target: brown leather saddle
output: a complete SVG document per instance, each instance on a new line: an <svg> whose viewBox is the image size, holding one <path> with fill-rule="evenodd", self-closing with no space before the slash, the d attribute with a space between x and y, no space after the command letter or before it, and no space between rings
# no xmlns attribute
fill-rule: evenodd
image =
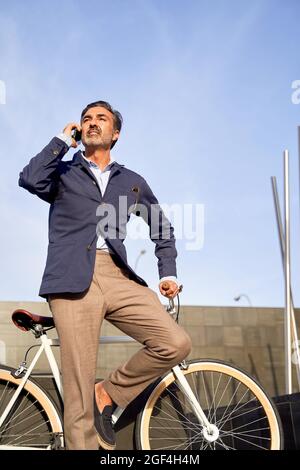
<svg viewBox="0 0 300 470"><path fill-rule="evenodd" d="M23 331L28 331L34 329L35 325L40 325L45 328L50 328L55 326L53 317L42 316L35 314L23 309L16 309L12 314L12 320L15 325L16 326Z"/></svg>

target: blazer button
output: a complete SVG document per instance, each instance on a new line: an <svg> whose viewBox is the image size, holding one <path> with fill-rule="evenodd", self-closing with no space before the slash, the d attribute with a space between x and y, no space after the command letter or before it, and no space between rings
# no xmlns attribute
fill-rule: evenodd
<svg viewBox="0 0 300 470"><path fill-rule="evenodd" d="M57 150L53 150L53 154L56 155L60 154L59 153L59 151Z"/></svg>
<svg viewBox="0 0 300 470"><path fill-rule="evenodd" d="M91 250L91 246L89 244L87 247L88 252L89 251Z"/></svg>
<svg viewBox="0 0 300 470"><path fill-rule="evenodd" d="M96 182L94 181L91 182L95 185L96 185Z"/></svg>

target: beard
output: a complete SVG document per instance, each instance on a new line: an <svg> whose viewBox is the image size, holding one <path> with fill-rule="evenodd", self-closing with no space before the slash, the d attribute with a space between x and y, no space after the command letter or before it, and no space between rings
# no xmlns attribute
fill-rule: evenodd
<svg viewBox="0 0 300 470"><path fill-rule="evenodd" d="M97 134L99 135L86 135L84 139L82 139L82 143L86 146L88 147L99 148L106 149L104 150L110 149L112 142L112 136L104 136L101 134Z"/></svg>

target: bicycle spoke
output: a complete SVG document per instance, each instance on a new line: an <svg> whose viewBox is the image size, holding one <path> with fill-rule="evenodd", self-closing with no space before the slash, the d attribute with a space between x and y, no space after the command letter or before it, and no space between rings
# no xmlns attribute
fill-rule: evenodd
<svg viewBox="0 0 300 470"><path fill-rule="evenodd" d="M158 447L162 450L170 449L177 450L180 448L183 450L184 449L188 448L193 442L192 443L185 438L183 442L181 442L177 445L162 446ZM163 437L160 439L164 442L171 439L172 438L167 439ZM188 443L187 447L186 448L185 444ZM157 438L154 439L157 440ZM175 439L178 440L178 439L179 438ZM152 440L154 440L153 438ZM174 440L173 438L172 440Z"/></svg>
<svg viewBox="0 0 300 470"><path fill-rule="evenodd" d="M219 388L219 387L221 380L221 374L219 374L219 378L216 389L214 395L213 405L212 406L214 405L214 408L212 408L215 412L217 408L219 403L220 403L220 399L217 405L216 407L215 404L215 398L217 395ZM211 419L216 417L215 414L217 413L213 412L215 413L211 416L210 412L209 415L209 421L212 422ZM214 418L214 423L215 425L216 421Z"/></svg>
<svg viewBox="0 0 300 470"><path fill-rule="evenodd" d="M35 440L34 445L34 447L38 447L43 446L43 444L39 444L35 441L38 437L39 439L43 436L47 437L47 434L43 434L40 433L36 434L30 434L30 437L29 437L21 442L17 442L19 438L20 439L24 436L17 435L13 435L5 436L11 438L16 438L9 441L8 441L6 445L11 445L24 446L25 442L28 445L29 442Z"/></svg>
<svg viewBox="0 0 300 470"><path fill-rule="evenodd" d="M172 396L182 405L183 409L187 406L183 401L179 400L178 396L176 395L168 389L167 392ZM180 412L178 411L180 410L176 409L176 413L183 417L184 421L188 422L192 424L196 424L195 423L191 423L193 422L187 418L187 416ZM167 400L165 404L166 404L172 409L174 409L174 407L169 404ZM193 411L191 410L193 409L189 408L190 411ZM178 387L178 391L181 393L179 389ZM189 406L189 402L187 402L188 404Z"/></svg>
<svg viewBox="0 0 300 470"><path fill-rule="evenodd" d="M221 422L223 417L225 415L228 409L229 408L230 408L232 402L237 392L239 387L240 387L240 381L238 385L238 386L235 392L232 396L224 412L222 417L221 418ZM231 383L232 378L231 377L229 381L228 383L228 385L230 381Z"/></svg>
<svg viewBox="0 0 300 470"><path fill-rule="evenodd" d="M4 396L8 396L8 392L7 391L8 387L8 383L7 381L5 388L4 388L0 398L0 404L2 401Z"/></svg>
<svg viewBox="0 0 300 470"><path fill-rule="evenodd" d="M247 433L249 432L235 433L228 432L224 434L226 435L230 435L235 436L242 435L244 437L251 437L255 439L265 440L270 441L270 438L262 436L257 436ZM251 432L253 431L248 431Z"/></svg>
<svg viewBox="0 0 300 470"><path fill-rule="evenodd" d="M220 398L216 407L215 406L215 411L214 418L216 418L216 416L216 412L220 404L223 399L223 397L224 397L231 382L232 378L233 377L228 377L227 379L227 383L223 390L222 394ZM214 422L216 423L216 419L215 420ZM221 377L221 374L220 375Z"/></svg>
<svg viewBox="0 0 300 470"><path fill-rule="evenodd" d="M233 430L231 431L236 431L246 426L248 427L253 424L258 422L259 421L266 420L266 417L264 416L262 417L245 424L239 426L231 429ZM259 428L262 429L269 429L269 427L267 428ZM240 415L238 416L244 416L244 414Z"/></svg>
<svg viewBox="0 0 300 470"><path fill-rule="evenodd" d="M34 416L38 416L40 415L40 411L38 411L28 416L17 423L18 426L25 423L27 420L31 420ZM13 420L13 419L7 423L12 425L6 428L6 431L8 431L15 426L15 423L11 424Z"/></svg>
<svg viewBox="0 0 300 470"><path fill-rule="evenodd" d="M248 431L243 431L239 432L239 434L243 434L249 432L260 432L268 430L270 430L270 428L269 427L266 427L262 428L252 429L252 428ZM230 431L232 432L235 431L240 428L238 427L239 428L234 428ZM257 421L253 421L255 422L251 422L250 424L252 424ZM240 426L242 427L246 426L245 424L244 426ZM247 425L248 427L248 424ZM226 431L225 432L226 434Z"/></svg>
<svg viewBox="0 0 300 470"><path fill-rule="evenodd" d="M244 439L237 434L234 434L233 437L234 439L238 439L248 444L251 444L251 446L254 446L259 448L265 450L265 447L259 445L254 443L255 442L252 442L248 440Z"/></svg>
<svg viewBox="0 0 300 470"><path fill-rule="evenodd" d="M45 424L45 422L43 422L39 424L35 426L35 427L23 434L22 433L22 437L23 437L29 434L29 433L34 431L42 426L46 425ZM14 441L10 443L11 445Z"/></svg>
<svg viewBox="0 0 300 470"><path fill-rule="evenodd" d="M226 419L227 420L232 416L234 412L243 408L248 405L251 401L255 401L255 396L252 400L242 403L239 407L239 402L236 404L234 408L230 411L228 415L225 414L227 410L230 407L227 407L223 414L223 415L219 421L218 419L218 423L224 423L224 419L226 423ZM244 413L247 413L253 411L252 409L251 409ZM246 391L241 399L246 395L247 391ZM236 416L240 416L242 415L238 415Z"/></svg>
<svg viewBox="0 0 300 470"><path fill-rule="evenodd" d="M205 379L204 378L204 374L202 370L201 373L203 385L205 397L206 399L207 407L209 410L210 405L209 407L208 397L208 393L206 387ZM200 400L199 401L200 403Z"/></svg>
<svg viewBox="0 0 300 470"><path fill-rule="evenodd" d="M226 451L227 450L236 450L236 449L232 447L227 444L226 445L220 437L219 436L218 442L217 444L221 446L219 447L224 447Z"/></svg>
<svg viewBox="0 0 300 470"><path fill-rule="evenodd" d="M218 424L222 424L223 425L218 428L221 429L222 429L228 420L231 419L236 419L246 415L246 414L253 413L253 412L259 410L257 409L261 409L261 406L258 406L258 407L244 411L244 412L237 415L233 415L235 416L232 418L232 413L231 413L227 416L225 416L223 421L218 421ZM258 420L264 419L267 417L263 416L265 417L258 418Z"/></svg>
<svg viewBox="0 0 300 470"><path fill-rule="evenodd" d="M159 417L159 418L156 417L156 419L163 419L170 421L168 422L173 421L177 422L179 421L177 417L177 419L170 414L163 410L161 410L159 411L170 418L163 418ZM195 427L195 423L194 423L187 418L184 414L180 413L179 412L180 418L181 416L184 420L185 424L191 423L190 424ZM166 402L165 405L169 406L173 411L175 409L173 408L172 408L170 404ZM177 410L176 411L177 413Z"/></svg>

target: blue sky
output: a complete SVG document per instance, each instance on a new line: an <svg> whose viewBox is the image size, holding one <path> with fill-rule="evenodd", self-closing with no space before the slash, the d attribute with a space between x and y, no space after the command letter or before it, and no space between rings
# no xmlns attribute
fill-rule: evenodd
<svg viewBox="0 0 300 470"><path fill-rule="evenodd" d="M292 103L292 82L300 78L298 46L300 38L299 25L300 3L296 0L259 0L248 2L237 0L177 0L45 1L0 1L0 78L6 85L6 104L0 104L1 153L0 200L1 225L0 240L1 253L0 300L39 300L38 291L46 257L48 205L17 186L18 175L29 159L41 150L68 122L78 120L84 105L97 99L105 99L122 112L124 119L122 135L113 153L116 159L145 177L160 201L166 204L204 204L204 244L200 251L186 251L186 240L178 240L178 276L184 285L183 304L218 305L235 305L234 296L245 292L255 306L282 306L284 302L284 284L271 188L270 177L276 175L282 202L283 161L282 154L285 148L290 150L292 225L292 276L295 304L299 306L299 193L297 135L300 106ZM148 250L138 261L138 271L153 289L157 287L158 276L153 244L149 241L128 239L126 243L130 262L133 267L141 249ZM71 149L65 159L73 158Z"/></svg>

